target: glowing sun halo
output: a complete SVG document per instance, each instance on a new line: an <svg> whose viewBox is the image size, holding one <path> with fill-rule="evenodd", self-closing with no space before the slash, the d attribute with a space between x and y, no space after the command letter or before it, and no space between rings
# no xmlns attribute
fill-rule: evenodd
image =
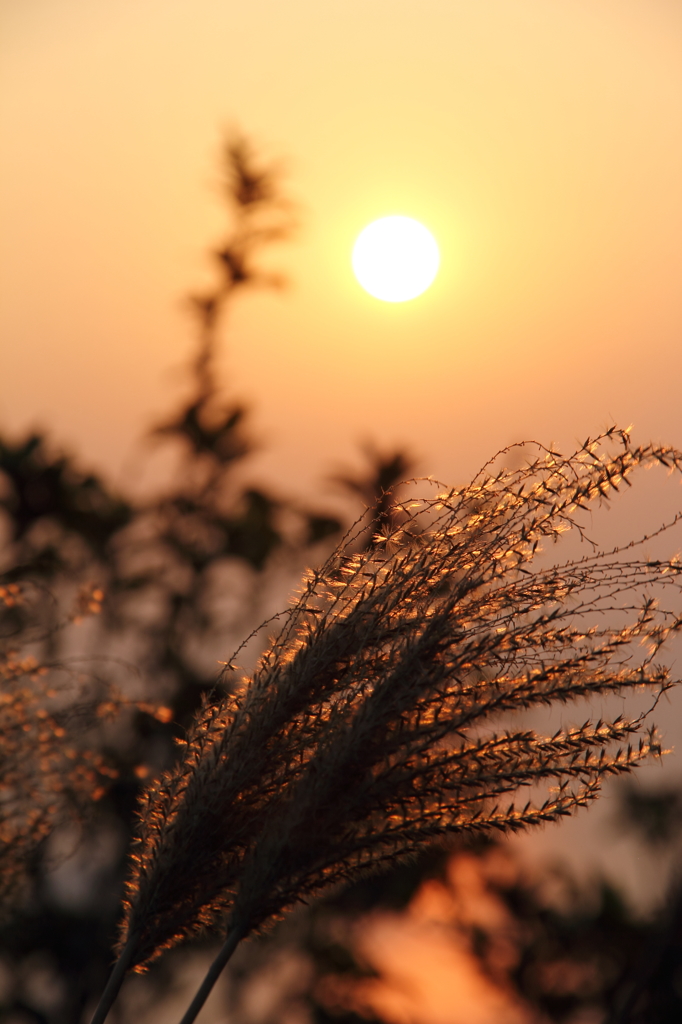
<svg viewBox="0 0 682 1024"><path fill-rule="evenodd" d="M440 260L439 249L434 238L427 228L414 219L403 216L388 216L372 222L358 236L352 254L352 264L355 275L362 287L371 295L383 301L396 303L410 300L423 293L432 283L438 271Z"/></svg>

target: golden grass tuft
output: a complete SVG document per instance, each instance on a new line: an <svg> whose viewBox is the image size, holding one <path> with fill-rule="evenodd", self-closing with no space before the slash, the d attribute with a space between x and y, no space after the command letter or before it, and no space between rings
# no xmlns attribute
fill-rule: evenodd
<svg viewBox="0 0 682 1024"><path fill-rule="evenodd" d="M594 799L605 776L628 771L661 748L646 715L586 722L545 736L509 720L517 711L649 687L659 694L673 684L668 669L656 660L663 644L682 627L680 563L638 557L637 543L603 552L590 546L583 557L552 565L538 559L541 545L580 525L584 510L604 501L639 467L660 464L680 473L682 453L655 445L633 447L627 433L614 428L568 457L541 448L534 462L518 470L482 471L470 485L393 508L390 529L367 551L355 554L352 534L321 569L311 573L251 680L227 702L205 707L191 730L177 767L148 788L141 810L121 936L125 964L138 970L174 944L207 928L229 928L230 944L328 886L410 857L425 844L456 834L494 829L509 831L557 819ZM193 1020L205 993L184 1020Z"/></svg>

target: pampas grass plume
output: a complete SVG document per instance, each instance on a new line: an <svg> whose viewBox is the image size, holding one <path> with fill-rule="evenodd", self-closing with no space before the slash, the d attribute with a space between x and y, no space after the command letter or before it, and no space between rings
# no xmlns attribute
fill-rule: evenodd
<svg viewBox="0 0 682 1024"><path fill-rule="evenodd" d="M425 845L458 834L497 830L508 832L559 819L596 798L604 777L628 771L661 748L647 715L591 721L544 736L513 720L519 711L649 687L658 695L673 684L668 669L656 660L663 644L682 628L679 561L650 561L636 545L601 552L588 544L582 557L555 565L536 561L541 548L571 528L583 535L584 510L608 500L638 467L658 464L680 473L682 454L668 447L632 445L628 433L613 428L567 457L537 446L537 458L523 468L493 472L489 464L470 485L392 508L391 527L368 550L357 552L352 534L321 569L311 572L251 680L223 703L205 706L190 732L177 767L149 787L141 807L122 924L119 962L93 1024L101 1024L127 969L140 970L167 949L210 928L226 931L226 943L182 1022L192 1022L238 940L328 887L410 858Z"/></svg>

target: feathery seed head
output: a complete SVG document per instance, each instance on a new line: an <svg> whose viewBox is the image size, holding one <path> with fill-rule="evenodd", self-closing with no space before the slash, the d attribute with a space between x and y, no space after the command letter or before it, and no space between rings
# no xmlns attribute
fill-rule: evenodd
<svg viewBox="0 0 682 1024"><path fill-rule="evenodd" d="M579 514L592 503L602 503L639 466L662 464L680 472L682 453L656 446L632 447L627 432L612 429L567 458L544 448L530 465L514 471L482 471L470 485L392 508L391 524L370 550L357 554L351 535L320 570L307 573L302 590L246 687L222 704L202 709L176 768L149 787L142 809L121 941L135 942L134 964L140 969L166 947L230 917L243 934L267 923L287 907L334 883L411 855L424 844L457 833L489 829L514 830L561 817L595 798L604 777L629 770L649 755L660 753L660 743L643 716L566 728L547 737L503 722L514 712L648 686L660 693L672 685L668 670L654 661L664 643L682 627L682 569L678 560L652 561L635 557L635 544L554 565L538 564L539 545L573 528L585 538ZM536 802L518 799L529 788Z"/></svg>

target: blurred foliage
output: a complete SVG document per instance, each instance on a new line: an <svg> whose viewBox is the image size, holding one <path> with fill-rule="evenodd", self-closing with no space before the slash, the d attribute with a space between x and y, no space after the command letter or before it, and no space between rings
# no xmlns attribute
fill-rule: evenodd
<svg viewBox="0 0 682 1024"><path fill-rule="evenodd" d="M399 995L410 992L410 980L397 978L393 967L384 977L364 939L377 915L403 913L408 923L422 893L434 888L446 906L431 922L440 935L447 934L456 954L466 953L476 971L508 1003L510 1020L539 1024L551 1021L560 1024L672 1024L682 1019L682 901L674 888L664 908L652 917L638 918L610 882L597 878L580 888L566 871L547 869L530 873L516 858L508 845L486 840L447 849L433 849L411 865L360 882L319 903L304 909L259 944L253 942L231 972L230 1004L239 1024L253 1024L243 993L265 978L270 965L286 955L296 961L303 984L282 984L279 998L259 1024L299 1018L322 1024L356 1024L363 1020L377 1021L375 1000L368 998L367 980L381 982ZM466 987L452 1021L467 1020ZM422 960L429 963L428 928ZM499 1024L482 1010L475 1018ZM460 1001L454 981L451 996L453 1003ZM389 918L397 941L397 918Z"/></svg>
<svg viewBox="0 0 682 1024"><path fill-rule="evenodd" d="M340 533L343 519L335 513L276 495L263 486L243 482L242 465L253 450L246 407L225 398L214 366L225 315L236 294L248 287L280 287L282 278L261 269L259 259L263 246L287 237L293 226L293 208L282 198L276 169L262 166L244 138L231 138L224 149L225 193L230 215L230 233L213 255L218 279L212 292L190 299L197 329L192 358L185 371L185 397L151 435L157 444L171 445L177 462L169 486L146 502L114 491L102 477L81 471L77 457L61 453L48 434L32 433L18 440L0 436L0 609L2 620L0 719L4 745L0 783L5 822L0 836L6 910L10 915L0 929L0 1019L75 1024L102 989L109 966L136 795L145 778L168 766L174 756L173 737L182 733L202 699L215 700L220 691L218 658L229 656L234 635L249 630L262 619L259 601L278 558L294 583L303 564L324 551L315 547ZM117 685L133 702L115 728L98 732L93 726L113 700ZM379 457L366 465L363 494L370 503L391 482ZM90 888L74 898L68 870L90 879ZM96 610L98 620L74 631L75 620ZM78 838L74 840L64 813L68 803ZM71 839L68 855L58 853L64 836ZM44 983L30 981L35 964ZM50 790L59 790L59 801L46 799ZM68 744L77 736L78 754ZM96 872L86 862L100 860Z"/></svg>
<svg viewBox="0 0 682 1024"><path fill-rule="evenodd" d="M620 820L623 827L636 833L648 844L655 847L669 845L677 839L682 831L682 790L675 784L662 785L653 790L644 790L634 782L629 781L622 787L620 805Z"/></svg>

